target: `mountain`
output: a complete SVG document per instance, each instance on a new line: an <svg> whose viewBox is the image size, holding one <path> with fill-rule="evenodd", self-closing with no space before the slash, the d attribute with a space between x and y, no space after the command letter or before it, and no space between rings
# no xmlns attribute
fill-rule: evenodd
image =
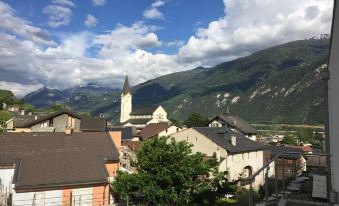
<svg viewBox="0 0 339 206"><path fill-rule="evenodd" d="M248 56L207 68L200 67L192 70L165 75L132 87L133 97L133 107L160 104L166 108L170 116L183 120L192 112L197 111L209 117L222 112L228 106L232 112L254 123L268 122L279 123L322 123L322 105L323 107L321 82L318 71L327 63L328 50L330 41L327 35L287 43L256 52ZM94 114L104 113L113 120L119 120L120 92L114 91L101 93L97 91L90 93L84 93L77 95L72 91L64 102L77 111L87 110ZM34 102L44 101L39 98L34 98Z"/></svg>

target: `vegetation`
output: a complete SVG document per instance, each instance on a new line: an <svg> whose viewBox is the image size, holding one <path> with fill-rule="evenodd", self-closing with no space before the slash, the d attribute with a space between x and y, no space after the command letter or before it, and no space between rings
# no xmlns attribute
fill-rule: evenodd
<svg viewBox="0 0 339 206"><path fill-rule="evenodd" d="M192 154L191 146L186 142L177 142L173 139L165 137L146 140L142 147L137 153L137 162L134 163L139 173L133 174L119 172L117 178L112 184L113 190L119 193L124 198L128 199L135 204L154 205L182 205L207 204L215 202L219 198L224 197L224 194L233 192L233 188L225 177L225 174L217 172L217 163L215 159L207 160L203 160L204 155L200 153L196 153Z"/></svg>
<svg viewBox="0 0 339 206"><path fill-rule="evenodd" d="M328 39L308 40L295 41L256 52L249 56L223 63L210 68L198 68L191 70L162 76L138 85L133 88L133 102L134 106L162 105L171 116L183 122L192 112L198 112L210 118L224 110L227 104L230 108L230 112L252 123L262 123L275 124L279 123L292 124L323 124L323 99L322 82L320 78L318 68L327 62L329 43ZM46 90L30 96L29 101L35 104L44 103L51 105L56 102L64 102L77 111L89 111L95 115L102 113L111 114L110 118L118 121L120 102L120 91L101 93L87 91L75 92L71 89L67 91L50 91Z"/></svg>
<svg viewBox="0 0 339 206"><path fill-rule="evenodd" d="M209 121L209 119L199 113L195 112L194 112L190 114L188 118L184 121L184 126L185 124L188 128L193 127L203 127L208 125Z"/></svg>
<svg viewBox="0 0 339 206"><path fill-rule="evenodd" d="M286 135L285 135L281 143L284 144L289 145L298 146L298 144L294 136L295 135L288 134Z"/></svg>

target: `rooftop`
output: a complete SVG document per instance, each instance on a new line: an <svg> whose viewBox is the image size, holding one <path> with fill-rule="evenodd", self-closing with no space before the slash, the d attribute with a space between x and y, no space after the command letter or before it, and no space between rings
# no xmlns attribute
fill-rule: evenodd
<svg viewBox="0 0 339 206"><path fill-rule="evenodd" d="M164 131L170 127L173 126L171 123L167 122L161 122L159 123L153 123L149 124L141 131L136 135L143 140L144 140L148 139L157 135L161 132Z"/></svg>
<svg viewBox="0 0 339 206"><path fill-rule="evenodd" d="M264 150L264 146L250 139L239 133L238 133L231 129L227 129L224 127L195 127L193 129L205 136L221 147L231 154L234 154L247 152ZM231 145L231 139L232 135L236 137L236 146Z"/></svg>
<svg viewBox="0 0 339 206"><path fill-rule="evenodd" d="M104 162L119 162L119 153L108 133L99 132L83 133L73 133L69 136L64 133L46 133L40 132L38 133L0 133L0 165L16 165L15 172L14 182L16 190L31 190L45 188L54 188L81 185L87 185L107 183L107 179L108 175L105 167Z"/></svg>

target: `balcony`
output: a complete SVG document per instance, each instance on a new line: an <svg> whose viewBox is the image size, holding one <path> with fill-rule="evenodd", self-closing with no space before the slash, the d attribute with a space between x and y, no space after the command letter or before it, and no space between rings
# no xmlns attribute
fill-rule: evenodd
<svg viewBox="0 0 339 206"><path fill-rule="evenodd" d="M275 156L251 176L243 180L243 185L249 185L248 205L250 206L257 205L255 206L267 205L271 206L276 205L283 206L288 205L286 206L320 205L328 205L327 191L328 191L326 183L327 174L326 161L327 154L313 154L282 152ZM252 188L252 184L257 176L264 174L264 184L257 192ZM292 161L287 158L291 155L306 159L305 164L292 164ZM336 198L334 194L330 194L330 198L331 200ZM259 193L262 199L254 198L259 196L253 193Z"/></svg>

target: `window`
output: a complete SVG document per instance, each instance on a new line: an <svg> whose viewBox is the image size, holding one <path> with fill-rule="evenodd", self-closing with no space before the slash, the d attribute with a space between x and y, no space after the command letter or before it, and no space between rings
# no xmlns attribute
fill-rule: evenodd
<svg viewBox="0 0 339 206"><path fill-rule="evenodd" d="M243 171L245 178L252 176L252 167L250 166L246 166Z"/></svg>
<svg viewBox="0 0 339 206"><path fill-rule="evenodd" d="M49 126L52 127L53 127L53 118L49 120Z"/></svg>
<svg viewBox="0 0 339 206"><path fill-rule="evenodd" d="M242 153L242 158L244 161L244 153Z"/></svg>
<svg viewBox="0 0 339 206"><path fill-rule="evenodd" d="M198 138L196 136L196 142Z"/></svg>

